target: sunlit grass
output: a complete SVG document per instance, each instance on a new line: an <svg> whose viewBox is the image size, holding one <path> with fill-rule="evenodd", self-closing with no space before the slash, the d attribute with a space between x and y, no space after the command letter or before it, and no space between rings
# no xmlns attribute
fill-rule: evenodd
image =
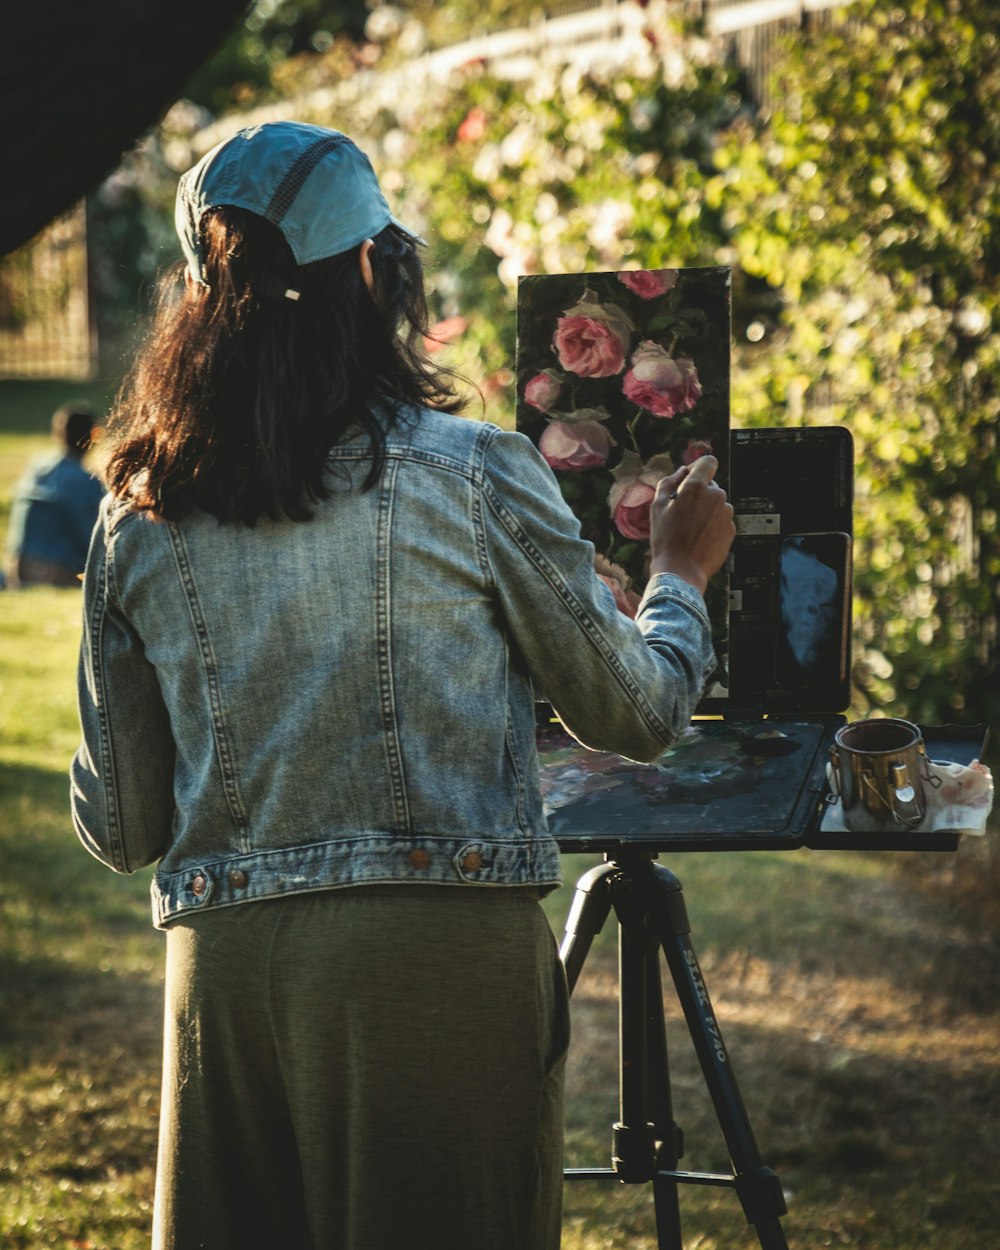
<svg viewBox="0 0 1000 1250"><path fill-rule="evenodd" d="M683 881L694 940L765 1163L779 1171L790 1207L784 1225L792 1250L839 1244L905 1250L931 1246L959 1250L979 1242L1000 1213L1000 1204L977 1169L968 1166L997 1131L1000 1059L994 949L955 925L956 917L939 901L911 893L889 857L863 854L766 853L661 856ZM608 1166L617 1101L617 987L612 953L601 936L573 997L574 1040L568 1077L567 1156L573 1166ZM649 1188L608 1182L572 1182L567 1186L565 1247L656 1246ZM665 1005L676 1118L686 1134L683 1168L727 1172L728 1153L666 971ZM685 1248L758 1246L731 1191L681 1188Z"/></svg>
<svg viewBox="0 0 1000 1250"><path fill-rule="evenodd" d="M75 1247L79 1250L131 1250L148 1244L159 1076L161 937L149 926L148 878L115 879L86 855L75 839L69 820L67 770L78 732L73 697L81 602L78 590L39 590L0 595L0 706L3 710L0 750L0 1097L0 1244L6 1248Z"/></svg>
<svg viewBox="0 0 1000 1250"><path fill-rule="evenodd" d="M789 1197L785 1226L791 1250L847 1246L876 1250L962 1250L989 1245L1000 1222L1000 1202L990 1166L1000 1131L1000 1019L996 945L946 900L915 893L891 856L802 852L661 855L683 884L695 944L765 1162L777 1170ZM70 828L66 771L78 735L73 698L81 596L71 589L0 594L0 1245L6 1250L136 1250L149 1244L159 1093L162 936L149 925L148 874L114 877L81 850ZM573 1034L568 1075L567 1163L607 1167L618 1085L616 928L610 919L590 952L573 1000ZM656 1240L650 1188L609 1182L570 1182L565 1199L564 1250L653 1250ZM684 1168L726 1170L726 1150L679 1009L665 974L675 1116L685 1132ZM687 1187L680 1191L686 1250L742 1250L759 1245L732 1192ZM546 902L558 933L577 878L595 859L566 856L566 885ZM11 464L46 440L35 434L10 457ZM0 439L0 499L5 493L3 449L16 446ZM960 860L977 853L963 844Z"/></svg>

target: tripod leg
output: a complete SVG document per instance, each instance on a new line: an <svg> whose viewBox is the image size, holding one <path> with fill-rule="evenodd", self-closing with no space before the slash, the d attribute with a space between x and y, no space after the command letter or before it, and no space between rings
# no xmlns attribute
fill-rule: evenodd
<svg viewBox="0 0 1000 1250"><path fill-rule="evenodd" d="M614 865L606 863L589 870L578 880L572 904L564 926L564 936L560 948L560 956L565 968L569 990L572 993L593 939L601 930L611 908L611 899L608 890L608 877L617 871Z"/></svg>
<svg viewBox="0 0 1000 1250"><path fill-rule="evenodd" d="M652 1182L659 1250L681 1250L682 1239L678 1184L674 1177L660 1173L677 1169L678 1135L673 1121L660 970L660 942L645 905L645 892L635 877L626 872L609 879L609 888L619 925L619 979L620 1119L614 1130L614 1171L624 1183Z"/></svg>
<svg viewBox="0 0 1000 1250"><path fill-rule="evenodd" d="M779 1179L762 1161L692 944L680 882L673 873L659 865L650 865L651 910L656 920L658 934L734 1167L734 1184L748 1222L755 1227L763 1250L787 1250L787 1242L778 1218L787 1212Z"/></svg>
<svg viewBox="0 0 1000 1250"><path fill-rule="evenodd" d="M627 876L612 880L612 898L619 921L619 986L620 1118L614 1129L613 1167L623 1183L651 1182L656 1172L656 1151L650 1113L648 1075L648 965L651 955L658 958L656 939L641 908L632 908L634 884Z"/></svg>
<svg viewBox="0 0 1000 1250"><path fill-rule="evenodd" d="M657 1147L657 1171L652 1180L658 1244L659 1250L669 1250L682 1245L678 1182L672 1177L661 1173L676 1171L683 1150L681 1130L674 1120L669 1073L669 1059L663 1008L663 990L658 947L655 956L647 960L648 987L646 995L648 1035L647 1067L649 1088L649 1105Z"/></svg>

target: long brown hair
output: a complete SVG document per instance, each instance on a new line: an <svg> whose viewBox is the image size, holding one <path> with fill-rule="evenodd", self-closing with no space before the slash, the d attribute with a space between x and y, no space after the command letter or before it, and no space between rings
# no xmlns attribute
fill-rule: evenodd
<svg viewBox="0 0 1000 1250"><path fill-rule="evenodd" d="M105 472L110 491L158 519L178 520L196 507L224 520L253 525L261 516L306 520L328 492L324 462L331 447L359 428L369 439L373 462L364 487L373 486L382 469L386 431L409 405L424 405L453 413L464 406L454 387L455 374L432 365L421 350L429 319L416 241L391 224L375 238L371 258L375 282L370 292L361 275L357 249L298 268L279 229L254 214L232 207L212 209L202 224L208 287L184 279L178 268L162 280L150 332L116 400L108 427L112 449Z"/></svg>

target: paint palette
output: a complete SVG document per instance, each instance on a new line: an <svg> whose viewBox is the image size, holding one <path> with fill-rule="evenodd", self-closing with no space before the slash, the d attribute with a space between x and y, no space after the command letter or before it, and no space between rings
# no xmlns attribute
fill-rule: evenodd
<svg viewBox="0 0 1000 1250"><path fill-rule="evenodd" d="M696 722L655 764L638 764L609 753L591 751L579 745L556 723L542 724L538 734L542 792L550 829L564 850L608 851L622 844L666 846L673 850L763 848L801 844L803 833L813 820L826 790L825 766L833 736L842 719L817 720L778 719L741 721L719 720Z"/></svg>
<svg viewBox="0 0 1000 1250"><path fill-rule="evenodd" d="M540 713L537 732L542 793L550 829L563 851L613 853L625 846L659 851L789 849L805 846L817 849L949 851L957 847L959 835L952 830L914 831L903 829L864 834L820 829L829 787L826 774L830 745L844 717L701 720L694 722L669 751L653 764L637 764L610 753L590 751L576 743L548 713ZM987 725L919 727L932 759L967 765L983 756L988 736Z"/></svg>

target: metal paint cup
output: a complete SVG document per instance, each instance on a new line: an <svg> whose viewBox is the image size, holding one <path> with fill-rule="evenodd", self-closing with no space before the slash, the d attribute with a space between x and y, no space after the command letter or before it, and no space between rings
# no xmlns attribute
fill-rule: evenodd
<svg viewBox="0 0 1000 1250"><path fill-rule="evenodd" d="M850 830L860 832L881 832L915 828L923 820L926 810L924 781L928 773L925 748L919 727L907 721L893 718L874 718L848 724L837 731L831 753L835 783L842 802L844 824Z"/></svg>

